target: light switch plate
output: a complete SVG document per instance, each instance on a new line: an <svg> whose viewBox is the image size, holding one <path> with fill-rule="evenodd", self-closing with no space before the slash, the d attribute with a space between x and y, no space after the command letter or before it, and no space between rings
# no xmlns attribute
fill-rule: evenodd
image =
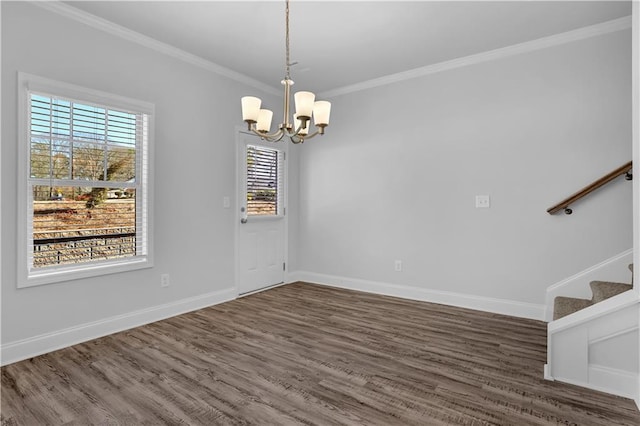
<svg viewBox="0 0 640 426"><path fill-rule="evenodd" d="M228 196L224 196L223 199L223 208L230 208L230 197Z"/></svg>
<svg viewBox="0 0 640 426"><path fill-rule="evenodd" d="M476 208L489 208L490 206L490 196L488 195L476 195L476 205L475 203Z"/></svg>

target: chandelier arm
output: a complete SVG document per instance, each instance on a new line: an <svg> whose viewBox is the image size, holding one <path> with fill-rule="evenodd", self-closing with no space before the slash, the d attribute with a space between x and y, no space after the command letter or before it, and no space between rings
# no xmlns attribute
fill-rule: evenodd
<svg viewBox="0 0 640 426"><path fill-rule="evenodd" d="M266 139L267 141L275 143L278 142L283 139L284 135L285 135L284 132L278 132L280 133L278 137L276 139L275 137L273 138Z"/></svg>
<svg viewBox="0 0 640 426"><path fill-rule="evenodd" d="M294 131L285 130L286 137L287 136L291 138L295 136L298 136L300 132L303 128L303 124L301 123L299 127ZM309 121L307 121L307 129L309 125ZM304 139L308 138L305 135Z"/></svg>
<svg viewBox="0 0 640 426"><path fill-rule="evenodd" d="M254 126L253 125L250 129L251 132L256 135L264 139L271 141L277 141L281 140L285 133L280 128L279 130L275 132L270 134L268 133L262 133L256 130Z"/></svg>
<svg viewBox="0 0 640 426"><path fill-rule="evenodd" d="M296 136L291 136L290 139L293 144L299 144L304 142L305 138L301 138Z"/></svg>
<svg viewBox="0 0 640 426"><path fill-rule="evenodd" d="M303 138L306 140L310 139L322 133L318 130L317 130L311 134L308 135Z"/></svg>
<svg viewBox="0 0 640 426"><path fill-rule="evenodd" d="M267 140L265 141L274 143L278 142L283 139L284 135L284 133L281 133L278 137L277 133L276 136L272 137L266 137L263 135L261 135L261 140Z"/></svg>

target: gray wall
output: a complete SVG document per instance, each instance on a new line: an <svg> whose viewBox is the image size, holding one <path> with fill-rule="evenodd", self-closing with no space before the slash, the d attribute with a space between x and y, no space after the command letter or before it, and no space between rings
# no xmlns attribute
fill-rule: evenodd
<svg viewBox="0 0 640 426"><path fill-rule="evenodd" d="M355 93L334 97L330 135L323 143L309 143L301 153L300 176L299 270L307 272L433 290L542 304L547 286L632 247L632 185L621 178L575 206L573 216L549 216L545 210L556 202L631 159L631 30L624 31L482 63ZM475 209L475 194L491 195L491 209ZM403 272L393 272L395 259L403 260Z"/></svg>
<svg viewBox="0 0 640 426"><path fill-rule="evenodd" d="M239 97L250 94L265 97L259 90L246 86L29 4L2 2L2 13L2 342L7 343L180 300L234 287L235 210L222 208L223 195L229 196L235 206L235 128L241 121ZM154 151L155 155L155 268L16 290L16 260L17 144L16 87L18 70L25 72L154 103L156 107ZM171 287L160 288L160 273L171 273Z"/></svg>
<svg viewBox="0 0 640 426"><path fill-rule="evenodd" d="M626 161L631 156L631 114L630 33L626 31L334 98L329 135L290 149L290 198L289 269L542 304L547 286L631 246L631 186L621 179L575 207L574 216L549 217L544 211L549 205ZM222 209L222 196L230 195L235 206L235 127L239 122L239 97L250 94L269 98L256 90L28 4L2 2L2 344L233 287L235 211ZM16 290L16 92L17 70L152 102L156 105L155 152L155 268ZM493 206L487 210L474 209L475 194L490 194ZM170 273L172 285L164 289L159 286L160 273ZM404 260L404 272L393 272L393 260Z"/></svg>

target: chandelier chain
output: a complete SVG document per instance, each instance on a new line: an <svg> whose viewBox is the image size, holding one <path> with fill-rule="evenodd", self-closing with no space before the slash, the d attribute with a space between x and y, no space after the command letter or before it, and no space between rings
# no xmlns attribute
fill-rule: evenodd
<svg viewBox="0 0 640 426"><path fill-rule="evenodd" d="M290 79L290 50L289 21L289 0L286 0L285 13L285 25L286 29L285 34L285 48L286 56L285 60L286 72L286 80Z"/></svg>

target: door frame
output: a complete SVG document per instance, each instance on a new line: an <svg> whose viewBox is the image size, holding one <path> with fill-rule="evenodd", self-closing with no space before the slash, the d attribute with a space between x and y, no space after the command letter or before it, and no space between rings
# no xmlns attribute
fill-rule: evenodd
<svg viewBox="0 0 640 426"><path fill-rule="evenodd" d="M288 283L289 271L289 215L288 211L289 199L289 146L285 141L276 143L263 141L256 135L247 131L243 126L236 126L235 133L235 143L236 147L235 164L235 203L233 203L235 210L233 217L235 223L234 232L235 236L234 247L234 285L236 298L247 296L253 294L280 286ZM240 289L239 281L240 277L240 229L242 216L240 210L243 204L240 195L240 191L244 177L245 170L241 170L239 166L241 160L245 154L245 137L255 138L250 143L260 146L279 149L284 153L284 164L283 191L284 213L283 217L284 239L283 255L285 264L285 268L282 283L273 285L250 292L241 294L239 293Z"/></svg>

